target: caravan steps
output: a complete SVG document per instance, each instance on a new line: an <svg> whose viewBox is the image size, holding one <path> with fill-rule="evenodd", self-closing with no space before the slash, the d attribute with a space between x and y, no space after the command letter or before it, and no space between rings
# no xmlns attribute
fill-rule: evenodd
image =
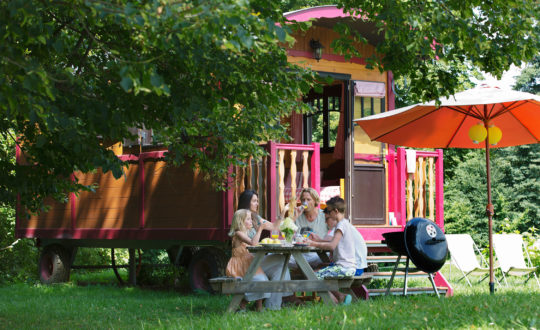
<svg viewBox="0 0 540 330"><path fill-rule="evenodd" d="M407 291L407 295L418 294L435 294L433 287L408 287ZM369 295L372 296L384 296L386 292L387 288L381 289L368 289ZM403 288L391 288L390 293L392 295L403 295ZM440 295L444 296L449 289L446 287L436 287Z"/></svg>

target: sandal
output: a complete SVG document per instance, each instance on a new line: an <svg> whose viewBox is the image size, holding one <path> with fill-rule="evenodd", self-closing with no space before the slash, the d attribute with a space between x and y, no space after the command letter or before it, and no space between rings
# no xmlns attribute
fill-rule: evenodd
<svg viewBox="0 0 540 330"><path fill-rule="evenodd" d="M348 293L342 303L342 305L350 305L352 301L352 296L349 294Z"/></svg>

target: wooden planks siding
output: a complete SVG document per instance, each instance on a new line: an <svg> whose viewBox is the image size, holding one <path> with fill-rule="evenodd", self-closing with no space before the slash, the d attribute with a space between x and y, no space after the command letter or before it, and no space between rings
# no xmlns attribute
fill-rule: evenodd
<svg viewBox="0 0 540 330"><path fill-rule="evenodd" d="M157 161L147 160L144 164L145 213L144 222L144 228L219 228L221 224L221 217L222 193L214 191L210 184L203 180L202 174L193 170L187 165L179 167L170 167L163 161Z"/></svg>
<svg viewBox="0 0 540 330"><path fill-rule="evenodd" d="M138 164L131 164L125 170L126 175L117 180L110 172L104 174L100 169L92 173L75 173L81 183L86 185L95 184L99 185L95 192L81 192L76 201L76 209L75 228L95 228L99 229L108 228L120 229L121 228L137 228L139 224L140 200L140 194L139 171Z"/></svg>
<svg viewBox="0 0 540 330"><path fill-rule="evenodd" d="M56 202L50 198L45 198L45 205L50 206L49 212L43 212L38 216L33 215L26 216L21 210L18 217L18 227L23 228L70 228L71 224L71 205L69 202L63 203Z"/></svg>

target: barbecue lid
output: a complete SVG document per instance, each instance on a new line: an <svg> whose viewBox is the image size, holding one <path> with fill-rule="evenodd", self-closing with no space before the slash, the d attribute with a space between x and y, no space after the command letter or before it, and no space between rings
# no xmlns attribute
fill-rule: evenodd
<svg viewBox="0 0 540 330"><path fill-rule="evenodd" d="M405 246L409 257L416 266L418 268L428 273L433 273L441 269L445 262L448 251L448 247L444 233L434 222L424 218L413 218L407 222L404 232Z"/></svg>

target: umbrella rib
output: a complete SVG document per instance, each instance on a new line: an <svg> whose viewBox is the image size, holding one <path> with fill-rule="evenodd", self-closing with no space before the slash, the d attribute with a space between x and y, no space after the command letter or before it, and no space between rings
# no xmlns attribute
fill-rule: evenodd
<svg viewBox="0 0 540 330"><path fill-rule="evenodd" d="M448 109L461 113L467 116L470 116L477 119L481 120L483 119L481 115L475 111L471 111L472 109L476 110L475 106L474 105L467 109L466 109L459 107L447 106Z"/></svg>
<svg viewBox="0 0 540 330"><path fill-rule="evenodd" d="M487 109L489 105L486 105L486 119L492 119L496 117L497 116L493 116L492 118L493 111L495 108L495 104L491 104L491 107L488 111Z"/></svg>
<svg viewBox="0 0 540 330"><path fill-rule="evenodd" d="M431 114L431 113L436 111L440 109L440 107L438 107L434 109L411 121L407 122L380 135L373 138L370 138L372 142L391 133L411 123Z"/></svg>
<svg viewBox="0 0 540 330"><path fill-rule="evenodd" d="M540 142L540 141L530 130L530 129L523 125L523 122L516 117L515 116L513 112L510 112L510 115L514 118L515 118L518 123L534 138L532 139L535 139L537 143Z"/></svg>
<svg viewBox="0 0 540 330"><path fill-rule="evenodd" d="M462 119L458 126L455 130L453 134L446 145L445 148L449 148L450 145L453 140L462 126L468 115L469 114L465 114Z"/></svg>
<svg viewBox="0 0 540 330"><path fill-rule="evenodd" d="M520 106L520 101L513 101L509 106L505 107L503 107L501 111L497 113L492 117L489 118L495 118L507 112L511 111L517 107ZM524 102L529 102L526 100L524 100Z"/></svg>

